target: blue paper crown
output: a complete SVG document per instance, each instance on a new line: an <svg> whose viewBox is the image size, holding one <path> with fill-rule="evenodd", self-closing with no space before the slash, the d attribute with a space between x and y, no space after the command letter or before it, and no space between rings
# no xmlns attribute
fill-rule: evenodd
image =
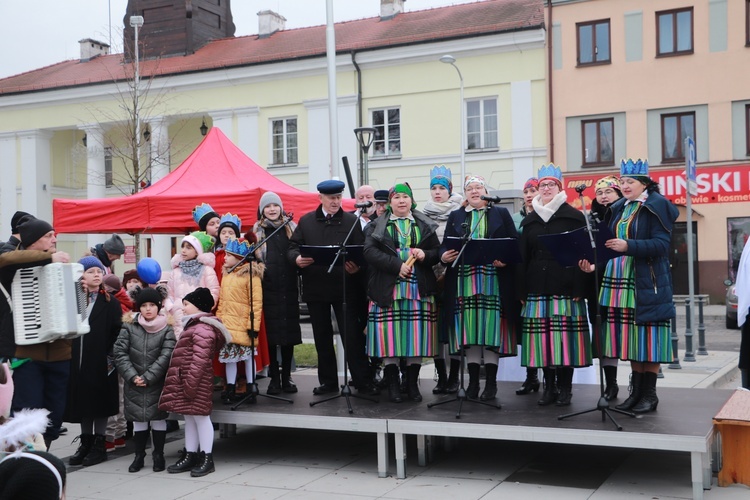
<svg viewBox="0 0 750 500"><path fill-rule="evenodd" d="M193 220L195 221L196 225L200 225L200 221L205 215L215 211L213 209L209 204L205 203L197 206L193 210Z"/></svg>
<svg viewBox="0 0 750 500"><path fill-rule="evenodd" d="M542 165L539 169L537 178L541 181L544 178L554 178L561 182L562 182L562 173L560 167L555 166L555 165L551 163L547 165Z"/></svg>
<svg viewBox="0 0 750 500"><path fill-rule="evenodd" d="M648 161L639 159L635 160L629 158L626 160L622 158L621 163L620 172L621 176L648 176Z"/></svg>
<svg viewBox="0 0 750 500"><path fill-rule="evenodd" d="M452 177L451 170L447 168L443 165L439 165L432 168L430 172L430 179L434 179L435 177L442 176L447 178L450 180Z"/></svg>
<svg viewBox="0 0 750 500"><path fill-rule="evenodd" d="M230 223L237 227L237 231L241 233L241 219L235 214L228 213L221 216L220 221L220 227L225 223Z"/></svg>
<svg viewBox="0 0 750 500"><path fill-rule="evenodd" d="M248 241L243 239L231 238L227 243L225 247L225 252L244 257L250 253L252 249L251 245Z"/></svg>

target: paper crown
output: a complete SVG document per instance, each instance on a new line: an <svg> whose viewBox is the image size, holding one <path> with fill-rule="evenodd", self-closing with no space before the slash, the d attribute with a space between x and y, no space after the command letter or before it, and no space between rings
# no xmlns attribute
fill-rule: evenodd
<svg viewBox="0 0 750 500"><path fill-rule="evenodd" d="M226 213L220 217L220 222L219 226L222 227L225 223L234 225L241 234L241 219L236 214Z"/></svg>
<svg viewBox="0 0 750 500"><path fill-rule="evenodd" d="M231 238L227 243L225 247L225 252L242 257L244 257L250 253L252 249L251 245L247 240L243 239Z"/></svg>
<svg viewBox="0 0 750 500"><path fill-rule="evenodd" d="M430 171L430 178L432 179L439 176L445 177L449 179L452 177L451 170L447 168L443 165L433 167Z"/></svg>
<svg viewBox="0 0 750 500"><path fill-rule="evenodd" d="M639 159L635 160L629 158L627 160L622 158L621 163L620 172L621 176L648 176L648 161Z"/></svg>
<svg viewBox="0 0 750 500"><path fill-rule="evenodd" d="M216 213L210 205L206 203L202 203L201 205L196 206L193 210L192 216L194 221L195 221L196 225L200 225L201 219L206 215L210 213Z"/></svg>
<svg viewBox="0 0 750 500"><path fill-rule="evenodd" d="M539 169L537 177L540 181L544 178L553 178L557 180L561 183L562 181L562 173L560 168L551 163L547 165L542 165Z"/></svg>

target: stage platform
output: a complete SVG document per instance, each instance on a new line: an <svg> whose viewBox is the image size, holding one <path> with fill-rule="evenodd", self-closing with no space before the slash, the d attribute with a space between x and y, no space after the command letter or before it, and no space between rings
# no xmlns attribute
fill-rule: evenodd
<svg viewBox="0 0 750 500"><path fill-rule="evenodd" d="M372 433L377 441L378 476L385 477L389 474L389 434L393 434L395 439L396 476L406 478L406 436L416 435L420 466L426 464L432 438L438 436L475 438L492 440L582 445L685 452L690 454L693 498L700 499L711 484L710 452L714 435L712 419L731 395L733 391L709 389L657 388L660 403L657 411L634 418L616 413L611 413L624 430L618 431L609 419L602 420L602 413L598 411L558 421L558 416L595 407L598 400L598 385L574 385L572 405L565 407L541 407L536 404L539 393L521 397L514 394L517 382L498 382L500 410L470 402L463 403L460 419L456 418L458 401L427 409L427 404L444 399L431 394L432 384L422 384L423 403L389 403L384 393L378 403L352 398L353 413L349 413L345 399L341 398L311 407L309 403L326 398L311 394L318 378L311 376L294 376L300 392L284 396L294 400L293 404L261 397L256 404L246 404L234 411L219 401L217 392L212 417L212 421L228 426L228 433L235 424ZM265 392L268 380L260 380L260 391ZM625 399L622 391L617 403Z"/></svg>

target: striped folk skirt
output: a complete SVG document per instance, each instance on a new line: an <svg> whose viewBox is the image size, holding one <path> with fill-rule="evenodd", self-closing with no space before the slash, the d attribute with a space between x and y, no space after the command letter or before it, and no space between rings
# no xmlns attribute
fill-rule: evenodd
<svg viewBox="0 0 750 500"><path fill-rule="evenodd" d="M602 318L601 351L604 357L618 358L629 361L655 363L671 363L675 360L672 346L670 324L670 320L640 324L635 323L635 310L631 308L602 307L604 311L604 317Z"/></svg>
<svg viewBox="0 0 750 500"><path fill-rule="evenodd" d="M431 357L437 354L437 305L433 297L429 297L420 300L408 299L395 299L391 307L381 307L370 301L367 329L367 354L371 357Z"/></svg>
<svg viewBox="0 0 750 500"><path fill-rule="evenodd" d="M532 368L562 366L569 367L583 367L592 365L591 346L586 304L584 300L573 301L572 297L529 295L522 311L523 326L522 335L523 346L521 364Z"/></svg>
<svg viewBox="0 0 750 500"><path fill-rule="evenodd" d="M517 356L517 345L516 336L507 319L503 314L500 297L491 295L477 294L472 296L458 297L454 314L454 328L451 332L451 353L457 353L462 345L478 345L490 347L501 356Z"/></svg>

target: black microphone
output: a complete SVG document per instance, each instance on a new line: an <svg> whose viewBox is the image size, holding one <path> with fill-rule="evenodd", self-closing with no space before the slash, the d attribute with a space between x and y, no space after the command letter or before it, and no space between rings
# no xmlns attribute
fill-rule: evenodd
<svg viewBox="0 0 750 500"><path fill-rule="evenodd" d="M489 196L483 195L479 197L481 198L479 199L493 203L500 203L502 199L500 197L496 196Z"/></svg>
<svg viewBox="0 0 750 500"><path fill-rule="evenodd" d="M371 201L366 201L361 203L357 203L353 206L356 208L362 209L363 208L368 208L373 206L373 202Z"/></svg>
<svg viewBox="0 0 750 500"><path fill-rule="evenodd" d="M583 193L583 191L588 187L586 186L588 185L582 184L575 187L575 191L579 194Z"/></svg>

